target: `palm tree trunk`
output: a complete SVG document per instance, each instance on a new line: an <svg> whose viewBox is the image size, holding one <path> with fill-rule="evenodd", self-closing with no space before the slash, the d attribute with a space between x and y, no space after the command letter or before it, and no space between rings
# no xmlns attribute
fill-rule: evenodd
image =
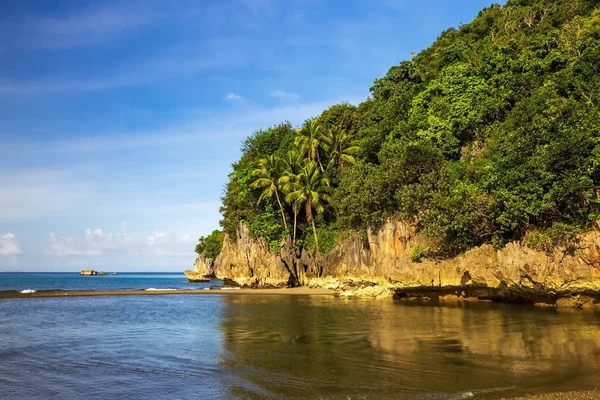
<svg viewBox="0 0 600 400"><path fill-rule="evenodd" d="M312 203L310 199L308 199L306 203L305 209L306 211L307 219L311 221L314 235L317 252L319 252L318 237L315 224L314 219L312 212Z"/></svg>
<svg viewBox="0 0 600 400"><path fill-rule="evenodd" d="M322 173L324 173L324 169L321 162L318 150L317 148L317 157L318 163L320 167Z"/></svg>
<svg viewBox="0 0 600 400"><path fill-rule="evenodd" d="M282 218L286 232L288 232L287 222L286 221L284 212L278 193L277 189L275 189L275 192L276 198L280 208Z"/></svg>
<svg viewBox="0 0 600 400"><path fill-rule="evenodd" d="M314 234L317 251L318 252L319 252L319 248L318 239L314 218L312 219L311 219L313 231Z"/></svg>
<svg viewBox="0 0 600 400"><path fill-rule="evenodd" d="M297 220L298 211L297 211L294 206L294 221L293 238L293 246L295 249L296 238Z"/></svg>

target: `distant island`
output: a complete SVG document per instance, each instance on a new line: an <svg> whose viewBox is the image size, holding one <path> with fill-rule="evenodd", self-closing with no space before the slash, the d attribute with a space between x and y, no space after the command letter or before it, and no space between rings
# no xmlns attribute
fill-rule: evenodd
<svg viewBox="0 0 600 400"><path fill-rule="evenodd" d="M80 275L85 276L104 276L107 274L103 271L87 270L82 270L80 273ZM113 276L118 274L116 273L116 271L109 274Z"/></svg>

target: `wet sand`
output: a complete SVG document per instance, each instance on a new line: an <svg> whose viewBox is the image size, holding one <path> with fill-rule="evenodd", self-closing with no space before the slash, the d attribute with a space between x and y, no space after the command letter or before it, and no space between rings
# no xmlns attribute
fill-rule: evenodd
<svg viewBox="0 0 600 400"><path fill-rule="evenodd" d="M564 392L532 395L515 398L506 398L501 400L596 400L600 399L600 390L592 390L594 391L571 392Z"/></svg>
<svg viewBox="0 0 600 400"><path fill-rule="evenodd" d="M269 289L240 289L218 290L207 290L203 289L195 290L117 290L105 291L101 290L85 291L40 291L33 293L21 293L17 291L10 291L0 292L0 299L7 298L32 298L55 297L72 297L95 296L118 296L141 295L306 295L333 296L335 292L332 290L317 288L299 287L295 288Z"/></svg>

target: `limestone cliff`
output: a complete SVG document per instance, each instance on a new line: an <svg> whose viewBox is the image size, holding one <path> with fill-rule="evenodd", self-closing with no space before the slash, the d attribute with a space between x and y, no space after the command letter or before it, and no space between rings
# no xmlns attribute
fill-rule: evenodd
<svg viewBox="0 0 600 400"><path fill-rule="evenodd" d="M241 286L248 287L277 287L295 286L295 281L293 275L283 262L281 257L270 250L268 243L261 239L253 239L250 235L247 227L241 223L237 230L237 238L225 237L221 253L217 257L214 263L214 275L218 278L227 281L232 281Z"/></svg>
<svg viewBox="0 0 600 400"><path fill-rule="evenodd" d="M212 260L207 258L202 254L196 258L194 265L194 269L197 274L208 277L214 276L214 264Z"/></svg>
<svg viewBox="0 0 600 400"><path fill-rule="evenodd" d="M415 263L410 259L416 246L426 247L426 238L416 233L414 228L405 222L390 221L376 233L368 232L368 247L363 245L359 237L350 238L324 257L322 278L343 278L347 281L366 281L397 289L421 287L463 287L477 296L482 296L510 298L544 296L556 294L581 293L600 290L600 231L594 230L576 237L576 247L572 249L558 248L551 254L531 249L513 241L499 251L488 245L474 248L454 258L443 260L424 260ZM496 289L486 292L486 288Z"/></svg>
<svg viewBox="0 0 600 400"><path fill-rule="evenodd" d="M267 243L260 239L252 239L244 225L240 225L235 240L228 238L224 239L223 250L214 262L214 272L217 277L231 280L243 286L256 287L279 287L301 285L332 287L353 294L356 288L364 289L370 297L388 297L392 294L409 295L417 293L413 289L419 289L422 293L435 292L441 294L459 293L465 297L494 298L513 300L524 299L531 300L555 298L568 294L600 292L600 233L597 229L578 236L572 249L558 248L551 254L531 249L514 241L498 251L489 245L474 248L454 258L443 260L424 259L414 263L412 256L416 247L427 248L427 238L417 233L414 227L404 222L390 221L377 231L368 233L368 244L364 244L358 235L349 237L328 254L321 257L314 257L304 251L300 254L289 253L287 245L283 244L279 255L271 252Z"/></svg>

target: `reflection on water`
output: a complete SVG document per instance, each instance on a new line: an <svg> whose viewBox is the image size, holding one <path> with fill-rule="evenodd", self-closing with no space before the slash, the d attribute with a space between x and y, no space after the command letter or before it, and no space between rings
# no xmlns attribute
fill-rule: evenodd
<svg viewBox="0 0 600 400"><path fill-rule="evenodd" d="M600 314L582 312L558 313L552 310L485 304L469 304L441 307L386 301L360 302L324 297L238 295L200 295L25 299L0 300L0 399L165 399L391 399L412 400L489 399L544 390L576 390L594 387L600 374Z"/></svg>
<svg viewBox="0 0 600 400"><path fill-rule="evenodd" d="M421 400L426 399L494 398L548 390L575 390L594 387L600 370L600 314L579 312L567 313L516 306L485 304L467 304L448 306L417 305L384 301L371 302L349 301L320 297L224 296L221 323L224 350L221 365L232 378L228 395L235 398L379 399L392 398Z"/></svg>

